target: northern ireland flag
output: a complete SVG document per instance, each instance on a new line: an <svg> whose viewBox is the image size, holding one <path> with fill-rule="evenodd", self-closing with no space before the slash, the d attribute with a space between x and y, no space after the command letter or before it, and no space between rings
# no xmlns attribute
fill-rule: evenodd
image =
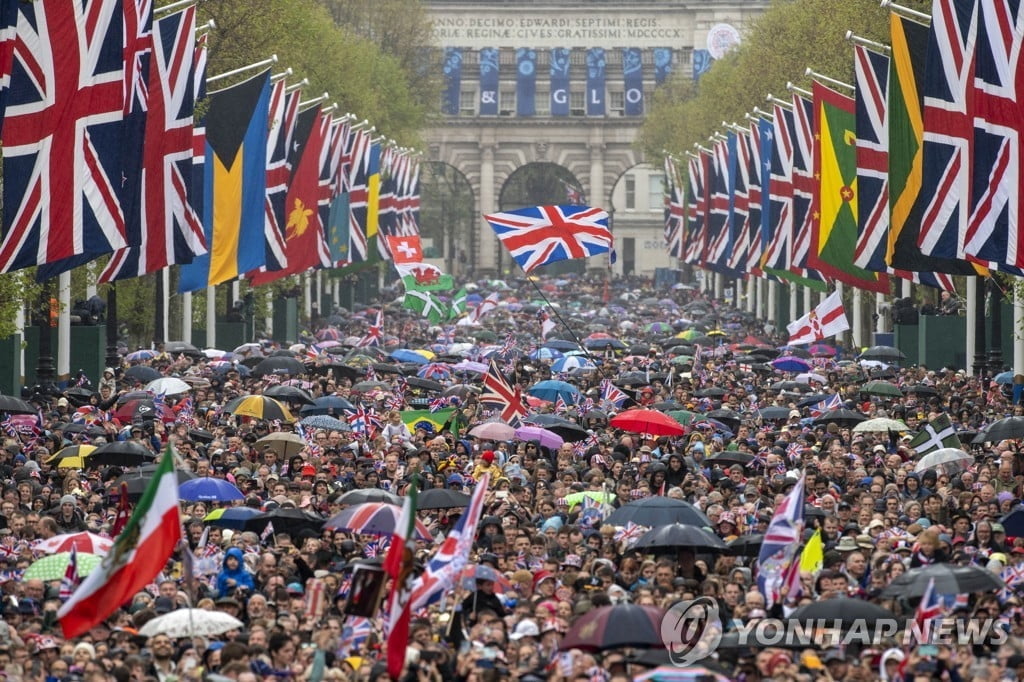
<svg viewBox="0 0 1024 682"><path fill-rule="evenodd" d="M811 343L832 337L850 329L849 323L844 310L840 291L835 291L811 311L797 320L787 325L787 330L790 336L788 341L790 345Z"/></svg>
<svg viewBox="0 0 1024 682"><path fill-rule="evenodd" d="M111 550L58 611L58 616L66 640L78 637L103 621L152 581L161 572L181 537L181 522L179 512L178 484L174 467L174 458L169 445L155 473L123 531L118 535Z"/></svg>

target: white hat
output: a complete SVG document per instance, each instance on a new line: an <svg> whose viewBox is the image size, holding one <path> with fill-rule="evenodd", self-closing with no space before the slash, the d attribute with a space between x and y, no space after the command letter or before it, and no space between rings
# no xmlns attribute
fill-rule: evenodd
<svg viewBox="0 0 1024 682"><path fill-rule="evenodd" d="M517 624L512 632L509 636L509 639L515 641L525 637L538 637L540 633L539 627L535 621L530 619L524 619Z"/></svg>

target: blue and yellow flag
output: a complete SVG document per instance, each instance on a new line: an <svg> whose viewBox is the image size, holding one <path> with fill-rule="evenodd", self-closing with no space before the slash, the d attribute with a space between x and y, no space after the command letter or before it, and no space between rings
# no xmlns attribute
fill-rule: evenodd
<svg viewBox="0 0 1024 682"><path fill-rule="evenodd" d="M369 158L366 222L367 260L376 260L374 248L381 259L388 259L388 254L386 242L378 237L379 227L380 195L381 187L381 156L382 150L380 145L375 143L371 147Z"/></svg>
<svg viewBox="0 0 1024 682"><path fill-rule="evenodd" d="M203 221L209 253L195 258L192 263L181 267L179 292L195 291L231 280L266 263L264 236L264 200L266 192L266 156L270 89L269 70L260 75L210 95L205 124L206 130Z"/></svg>

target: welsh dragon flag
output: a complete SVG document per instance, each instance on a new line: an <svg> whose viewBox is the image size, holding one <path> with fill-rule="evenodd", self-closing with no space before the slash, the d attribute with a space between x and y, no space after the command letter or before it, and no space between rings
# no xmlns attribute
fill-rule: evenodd
<svg viewBox="0 0 1024 682"><path fill-rule="evenodd" d="M175 472L173 454L169 445L155 473L123 531L118 535L111 550L103 560L79 586L57 613L66 640L83 634L104 620L153 580L162 569L181 538L181 522L179 512L178 484Z"/></svg>
<svg viewBox="0 0 1024 682"><path fill-rule="evenodd" d="M392 680L399 680L404 666L409 633L412 594L415 583L414 560L416 529L416 509L418 478L414 476L412 483L408 488L400 518L396 524L390 547L384 563L384 570L392 580L392 590L388 597L388 618L385 628L388 641L387 654L387 669Z"/></svg>

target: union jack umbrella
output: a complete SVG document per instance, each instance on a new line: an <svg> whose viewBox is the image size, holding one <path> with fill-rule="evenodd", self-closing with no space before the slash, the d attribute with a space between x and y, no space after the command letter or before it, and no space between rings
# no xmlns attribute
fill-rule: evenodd
<svg viewBox="0 0 1024 682"><path fill-rule="evenodd" d="M326 528L360 534L385 535L394 535L402 508L392 504L380 502L368 502L347 508L331 517L325 524ZM432 542L433 538L429 530L422 521L416 520L417 540Z"/></svg>
<svg viewBox="0 0 1024 682"><path fill-rule="evenodd" d="M539 206L484 216L517 263L528 273L539 266L563 260L584 258L608 252L612 247L613 241L608 225L608 213L604 209L582 206Z"/></svg>
<svg viewBox="0 0 1024 682"><path fill-rule="evenodd" d="M107 554L113 545L113 540L90 532L82 532L70 534L61 534L45 540L41 540L33 549L44 554L53 554L61 552L70 552L74 548L79 552L103 556Z"/></svg>

